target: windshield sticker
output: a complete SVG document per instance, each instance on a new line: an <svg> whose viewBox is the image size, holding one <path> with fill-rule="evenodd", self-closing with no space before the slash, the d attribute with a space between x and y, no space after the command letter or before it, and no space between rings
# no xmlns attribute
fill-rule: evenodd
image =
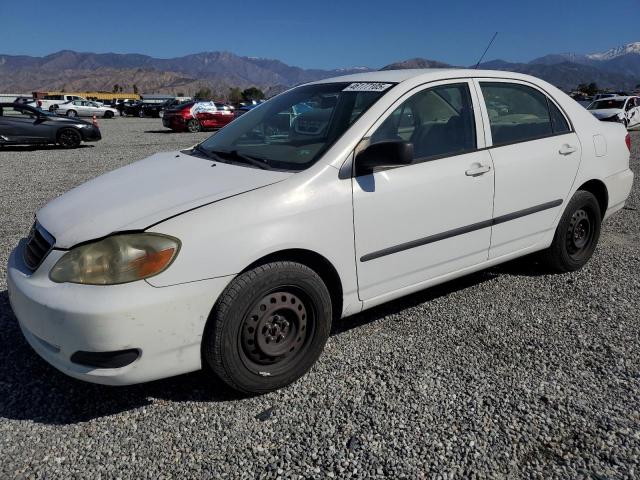
<svg viewBox="0 0 640 480"><path fill-rule="evenodd" d="M371 82L360 82L358 83L353 83L343 89L343 91L366 92L381 92L386 90L394 84L387 83Z"/></svg>

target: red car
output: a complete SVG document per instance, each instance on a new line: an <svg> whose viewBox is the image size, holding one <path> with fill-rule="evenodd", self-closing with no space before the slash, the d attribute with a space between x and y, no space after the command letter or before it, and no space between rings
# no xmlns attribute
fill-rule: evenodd
<svg viewBox="0 0 640 480"><path fill-rule="evenodd" d="M197 101L199 102L190 102L181 104L174 108L165 111L163 117L163 125L175 131L181 131L198 132L203 130L218 129L223 127L234 119L233 109L222 103L205 101L207 102Z"/></svg>

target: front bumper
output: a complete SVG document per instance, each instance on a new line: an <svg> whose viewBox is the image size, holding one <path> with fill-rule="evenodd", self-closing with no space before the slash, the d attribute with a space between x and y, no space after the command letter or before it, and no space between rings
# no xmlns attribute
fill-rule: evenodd
<svg viewBox="0 0 640 480"><path fill-rule="evenodd" d="M97 141L101 140L101 133L98 127L93 126L90 128L84 128L80 129L82 138L82 140L86 142Z"/></svg>
<svg viewBox="0 0 640 480"><path fill-rule="evenodd" d="M231 277L218 278L159 288L142 281L121 285L99 286L53 283L47 273L64 252L53 250L35 273L31 274L22 261L23 240L9 257L7 281L10 303L26 339L35 351L49 363L67 375L90 382L114 385L134 384L194 371L201 369L201 341L206 321L216 300L229 281ZM70 361L75 352L109 352L137 349L139 355L132 363L120 368L93 368Z"/></svg>

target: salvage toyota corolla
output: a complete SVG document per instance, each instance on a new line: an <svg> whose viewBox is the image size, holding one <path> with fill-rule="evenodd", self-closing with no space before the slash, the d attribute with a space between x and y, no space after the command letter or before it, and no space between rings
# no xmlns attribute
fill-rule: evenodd
<svg viewBox="0 0 640 480"><path fill-rule="evenodd" d="M630 138L621 124L598 122L585 109L550 84L528 76L510 73L459 69L374 72L330 79L293 88L248 112L205 141L188 150L157 154L88 182L55 199L38 211L31 233L12 252L7 269L10 301L27 341L47 361L72 377L104 384L133 384L206 368L239 392L260 393L283 387L306 373L322 353L333 320L448 280L537 251L550 267L565 272L580 269L594 253L603 220L623 207L632 187L633 175L629 168Z"/></svg>

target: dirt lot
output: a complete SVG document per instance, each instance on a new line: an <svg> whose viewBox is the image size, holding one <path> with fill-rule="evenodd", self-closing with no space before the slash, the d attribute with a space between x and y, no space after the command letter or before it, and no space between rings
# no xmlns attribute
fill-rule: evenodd
<svg viewBox="0 0 640 480"><path fill-rule="evenodd" d="M189 147L209 134L167 133L158 119L117 118L100 122L105 140L76 150L13 148L0 151L0 478L184 478L189 475L201 478L334 478L467 478L471 476L503 478L634 478L640 474L640 190L637 181L626 208L604 225L600 246L588 266L575 274L549 275L527 261L514 262L410 296L336 324L324 355L308 376L282 391L259 397L238 398L201 372L133 387L110 388L83 383L64 376L41 360L24 341L8 303L5 276L8 253L28 231L35 211L47 201L86 180L159 151ZM633 171L640 173L640 133L633 133Z"/></svg>

